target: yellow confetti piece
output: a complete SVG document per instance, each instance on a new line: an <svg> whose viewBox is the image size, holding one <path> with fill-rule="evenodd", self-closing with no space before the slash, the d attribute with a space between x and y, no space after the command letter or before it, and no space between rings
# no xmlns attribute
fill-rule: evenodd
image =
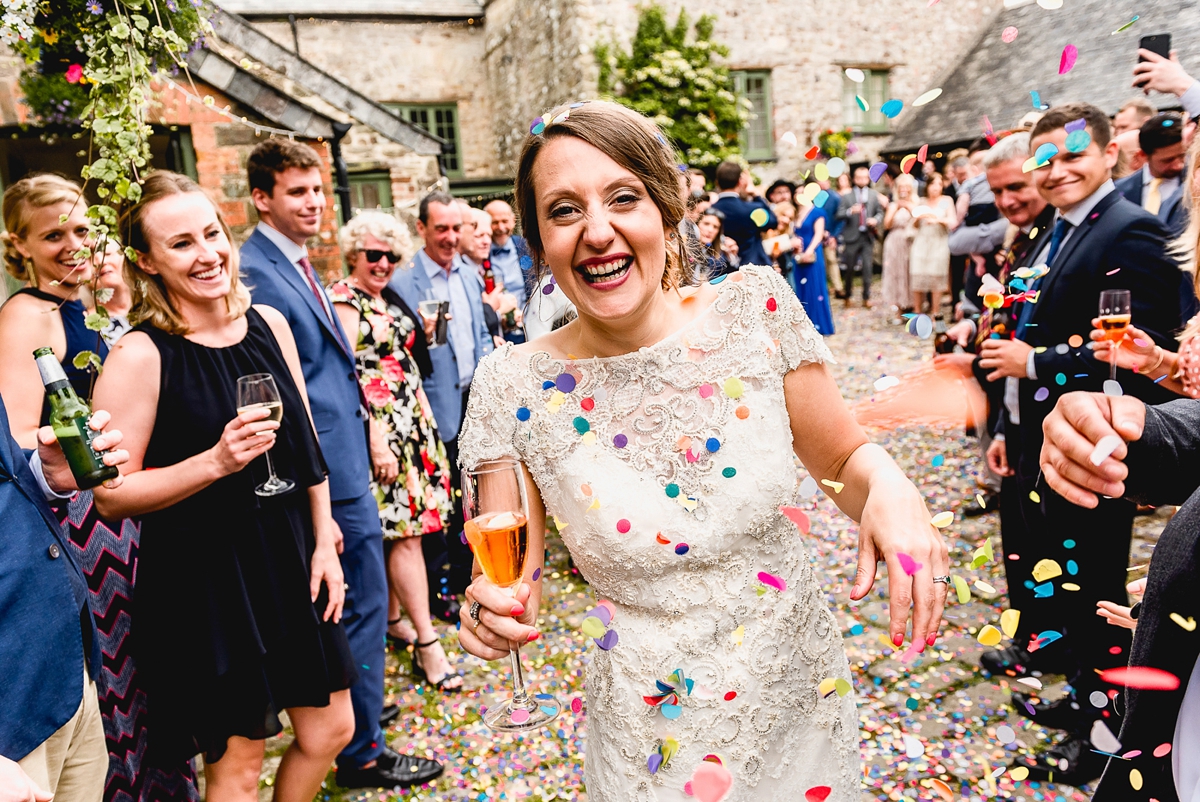
<svg viewBox="0 0 1200 802"><path fill-rule="evenodd" d="M835 493L840 493L844 487L844 483L825 479L822 479L820 483L826 486L832 488Z"/></svg>
<svg viewBox="0 0 1200 802"><path fill-rule="evenodd" d="M978 642L985 646L994 646L999 644L1002 638L1001 632L991 624L986 624L980 631L977 637Z"/></svg>
<svg viewBox="0 0 1200 802"><path fill-rule="evenodd" d="M935 527L940 529L949 526L954 521L954 514L950 511L944 511L935 515L931 520L931 524Z"/></svg>
<svg viewBox="0 0 1200 802"><path fill-rule="evenodd" d="M588 510L600 509L600 502L598 498L594 498L591 504L588 508Z"/></svg>
<svg viewBox="0 0 1200 802"><path fill-rule="evenodd" d="M678 499L678 503L686 510L690 512L694 511L698 506L698 500L694 497L681 497Z"/></svg>
<svg viewBox="0 0 1200 802"><path fill-rule="evenodd" d="M582 436L581 440L583 444L589 446L594 445L597 441L597 437L595 432L590 430Z"/></svg>
<svg viewBox="0 0 1200 802"><path fill-rule="evenodd" d="M1000 620L1001 628L1005 635L1010 638L1015 637L1021 614L1019 610L1007 609L1001 613Z"/></svg>
<svg viewBox="0 0 1200 802"><path fill-rule="evenodd" d="M952 578L959 603L967 603L970 599L970 592L966 581L962 577L954 576Z"/></svg>
<svg viewBox="0 0 1200 802"><path fill-rule="evenodd" d="M822 697L826 698L836 692L837 683L837 679L831 677L823 680L819 683L818 690Z"/></svg>
<svg viewBox="0 0 1200 802"><path fill-rule="evenodd" d="M1194 617L1189 617L1185 619L1180 614L1172 612L1169 617L1172 621L1190 633L1195 630L1197 625Z"/></svg>
<svg viewBox="0 0 1200 802"><path fill-rule="evenodd" d="M1062 569L1057 561L1049 559L1042 559L1034 567L1032 573L1033 578L1040 583L1062 575Z"/></svg>
<svg viewBox="0 0 1200 802"><path fill-rule="evenodd" d="M667 737L660 751L663 757L663 764L667 763L673 755L677 753L680 747L679 741L672 737Z"/></svg>
<svg viewBox="0 0 1200 802"><path fill-rule="evenodd" d="M1082 588L1078 584L1069 582L1061 584L1061 589L1069 591L1078 591Z"/></svg>
<svg viewBox="0 0 1200 802"><path fill-rule="evenodd" d="M556 516L552 516L556 527L559 532L560 532L569 526L569 523L560 519Z"/></svg>
<svg viewBox="0 0 1200 802"><path fill-rule="evenodd" d="M726 396L732 399L740 398L743 394L744 390L744 386L742 381L735 377L731 377L724 382L723 386L723 390Z"/></svg>
<svg viewBox="0 0 1200 802"><path fill-rule="evenodd" d="M736 646L740 646L742 644L745 632L744 625L740 625L732 632L731 639Z"/></svg>
<svg viewBox="0 0 1200 802"><path fill-rule="evenodd" d="M1041 499L1039 494L1035 491L1030 491L1029 498L1035 503L1040 503Z"/></svg>
<svg viewBox="0 0 1200 802"><path fill-rule="evenodd" d="M980 580L975 580L974 587L984 593L991 594L995 594L996 590L993 586Z"/></svg>
<svg viewBox="0 0 1200 802"><path fill-rule="evenodd" d="M985 541L983 546L975 550L971 564L973 568L977 568L994 559L994 552L990 538Z"/></svg>
<svg viewBox="0 0 1200 802"><path fill-rule="evenodd" d="M1010 771L1009 774L1011 779L1016 782L1023 782L1029 775L1029 770L1023 766L1017 766Z"/></svg>
<svg viewBox="0 0 1200 802"><path fill-rule="evenodd" d="M1131 787L1136 791L1140 791L1143 786L1143 778L1141 772L1135 768L1130 770L1129 779Z"/></svg>
<svg viewBox="0 0 1200 802"><path fill-rule="evenodd" d="M837 678L835 683L837 694L838 692L839 697L843 697L850 693L852 689L851 683L843 678Z"/></svg>
<svg viewBox="0 0 1200 802"><path fill-rule="evenodd" d="M581 628L585 635L592 638L602 638L605 634L606 628L600 618L592 616L587 616L582 623Z"/></svg>
<svg viewBox="0 0 1200 802"><path fill-rule="evenodd" d="M815 178L819 181L824 181L829 179L829 172L826 163L822 162L818 162L815 166L813 172Z"/></svg>

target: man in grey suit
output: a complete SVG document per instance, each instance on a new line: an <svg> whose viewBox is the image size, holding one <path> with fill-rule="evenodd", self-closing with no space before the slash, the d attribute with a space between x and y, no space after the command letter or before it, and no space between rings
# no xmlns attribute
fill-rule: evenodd
<svg viewBox="0 0 1200 802"><path fill-rule="evenodd" d="M423 384L450 461L453 481L456 487L459 483L457 439L472 377L480 360L495 348L486 327L482 303L483 283L478 273L457 258L463 216L460 205L448 193L432 192L421 200L418 212L417 232L425 245L402 270L397 270L389 285L411 308L418 309L422 300L448 301L447 343L440 345L431 342L429 350L434 372ZM472 556L461 537L462 523L461 507L457 503L446 533L450 564L449 591L460 595L471 580Z"/></svg>
<svg viewBox="0 0 1200 802"><path fill-rule="evenodd" d="M846 307L850 305L853 292L853 278L856 267L861 265L863 287L862 294L864 307L870 308L870 286L874 263L873 248L881 227L884 211L878 193L869 187L870 177L868 167L857 167L853 175L853 188L842 196L837 213L838 219L845 222L842 231L844 248L841 271Z"/></svg>

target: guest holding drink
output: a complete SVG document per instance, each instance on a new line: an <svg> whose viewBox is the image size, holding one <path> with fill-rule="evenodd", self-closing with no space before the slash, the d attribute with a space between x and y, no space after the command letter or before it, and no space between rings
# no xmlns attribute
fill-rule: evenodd
<svg viewBox="0 0 1200 802"><path fill-rule="evenodd" d="M429 317L419 329L420 318L388 284L399 262L409 257L413 249L406 227L395 217L379 212L361 212L343 227L338 240L350 268L350 275L328 288L334 308L354 350L360 382L371 413L372 493L378 503L387 557L390 596L389 635L400 622L400 606L407 612L415 628L414 672L442 692L462 689L462 677L451 669L431 620L428 583L421 536L443 533L453 509L449 463L422 385L422 376L432 372L426 339L434 333L435 318Z"/></svg>
<svg viewBox="0 0 1200 802"><path fill-rule="evenodd" d="M912 211L912 226L915 231L909 255L909 278L915 312L921 313L926 295L930 297L930 317L940 317L945 295L950 290L950 255L947 232L957 224L953 201L943 193L944 180L940 174L933 172L926 187L926 197Z"/></svg>
<svg viewBox="0 0 1200 802"><path fill-rule="evenodd" d="M861 523L858 574L850 597L861 600L872 586L879 558L888 561L892 641L902 645L913 599L913 654L935 643L949 579L947 551L918 492L881 448L867 443L824 364L831 356L790 287L771 267L749 266L695 288L679 280L690 268L678 246L685 205L678 190L678 156L657 127L636 112L613 103L596 101L550 110L543 130L525 139L514 194L531 253L578 309L578 319L529 343L501 347L479 365L460 438L464 483L475 482L483 504L467 505L477 526L519 538L526 518L526 558L496 561L468 587L459 636L464 648L487 661L509 657L513 646L537 640L546 512L558 517L564 541L587 582L606 600L607 628L588 665L589 725L585 772L589 798L597 802L683 798L685 783L709 753L730 754L731 802L796 798L798 790L825 786L829 802L859 800L861 771L854 700L817 691L823 678L850 678L838 627L818 588L806 542L778 509L797 498L796 456L817 479L834 483L833 501ZM524 501L491 505L497 494L478 475L513 462ZM714 690L713 694L678 692L673 717L645 705L664 681ZM551 699L544 710L513 709L509 725L557 712ZM661 761L664 731L680 744L668 763ZM514 594L500 568L523 563ZM745 612L764 586L761 615ZM906 574L899 554L914 560Z"/></svg>
<svg viewBox="0 0 1200 802"><path fill-rule="evenodd" d="M279 714L286 709L296 737L283 756L274 784L276 800L311 801L355 727L349 692L357 671L340 621L345 592L324 464L308 411L299 356L284 317L267 306L251 306L224 221L212 201L186 176L159 170L144 181L142 199L127 213L127 236L138 258L126 264L134 289L131 319L137 327L118 342L96 387L96 398L125 432L130 457L125 482L117 489L97 489L97 505L106 517L142 516L143 536L135 599L134 652L146 690L149 721L148 758L171 765L204 752L208 800L256 800L265 739L282 731Z"/></svg>
<svg viewBox="0 0 1200 802"><path fill-rule="evenodd" d="M90 351L101 361L105 360L117 323L100 333L87 328L84 317L94 310L90 288L96 261L79 253L96 245L88 236L87 203L76 183L56 175L44 174L24 178L5 190L3 201L5 264L11 276L29 283L0 308L0 392L7 407L13 435L22 448L37 448L37 427L49 424L50 409L32 352L39 347L51 347L79 399L90 399L96 370L75 368L75 357ZM105 799L142 798L143 792L177 800L199 800L192 768L183 758L154 768L145 763L142 745L148 740L140 668L128 655L128 637L135 572L139 555L139 523L125 516L102 521L88 489L55 507L65 538L84 574L95 611L102 666L96 677L96 691L107 744L109 767L105 784ZM130 295L123 281L119 248L99 260L97 286L113 290L107 306L119 314Z"/></svg>

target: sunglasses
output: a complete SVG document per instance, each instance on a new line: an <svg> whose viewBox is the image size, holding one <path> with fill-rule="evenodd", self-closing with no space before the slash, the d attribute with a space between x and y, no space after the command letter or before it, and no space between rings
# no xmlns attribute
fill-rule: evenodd
<svg viewBox="0 0 1200 802"><path fill-rule="evenodd" d="M362 252L369 263L377 263L386 256L389 263L393 265L397 263L402 259L401 255L380 250L364 250Z"/></svg>

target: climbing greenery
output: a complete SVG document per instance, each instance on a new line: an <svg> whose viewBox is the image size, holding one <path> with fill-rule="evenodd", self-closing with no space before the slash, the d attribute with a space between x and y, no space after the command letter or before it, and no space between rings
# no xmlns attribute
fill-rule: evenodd
<svg viewBox="0 0 1200 802"><path fill-rule="evenodd" d="M666 14L661 6L651 5L641 9L636 33L627 52L616 43L597 46L595 53L599 68L599 90L601 94L651 117L672 140L690 165L698 167L712 166L739 155L739 135L749 119L748 102L737 99L729 69L719 61L728 56L728 49L712 39L715 16L702 15L692 27L685 11L681 11L674 25L668 25Z"/></svg>
<svg viewBox="0 0 1200 802"><path fill-rule="evenodd" d="M87 163L81 176L102 202L87 209L95 250L102 253L111 235L115 235L120 212L141 197L141 181L149 164L151 128L146 121L152 79L162 72L186 68L186 57L211 30L208 20L212 8L203 0L4 0L0 20L0 39L22 55L40 77L24 79L25 92L36 91L29 108L40 118L66 100L73 104L85 95L77 89L86 87L86 104L81 108L70 108L71 121L85 129ZM100 332L109 322L102 293L97 293L97 311L87 317L87 327ZM99 363L94 354L83 353L81 366ZM48 95L55 86L67 87L57 102ZM91 258L93 249L84 247L78 257ZM132 250L126 247L126 256L134 258Z"/></svg>

